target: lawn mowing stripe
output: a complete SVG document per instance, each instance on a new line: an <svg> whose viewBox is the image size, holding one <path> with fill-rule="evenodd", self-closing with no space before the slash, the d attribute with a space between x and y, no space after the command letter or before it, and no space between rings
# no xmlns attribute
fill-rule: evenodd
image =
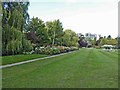
<svg viewBox="0 0 120 90"><path fill-rule="evenodd" d="M61 75L57 75L60 76L59 79L64 73L66 76L66 72L70 72L68 71L70 68L71 75L73 71L74 73L74 69L72 71L72 67L73 68L75 68L79 66L75 65L76 62L76 64L80 63L79 64L85 60L83 59L87 60L87 58L89 51L87 50L81 50L79 51L74 53L68 54L61 56L48 59L42 61L38 61L31 63L21 65L13 67L8 68L4 68L3 71L3 77L6 82L6 80L8 81L15 80L13 83L10 84L9 82L9 85L14 85L15 84L14 82L15 82L18 83L16 81L21 78L20 83L23 79L22 78L25 76L27 78L26 74L27 75L31 76L30 77L29 80L33 78L33 80L37 81L39 81L39 80L41 77L42 73L45 74L44 76L43 74L43 79L44 77L45 76L47 78L46 79L51 77L52 74L53 76L53 77L59 73ZM46 76L48 74L50 74L50 77L47 77ZM4 82L5 87L7 85L7 81L6 84ZM36 80L37 76L39 78ZM36 74L34 77L35 72ZM22 81L21 85L23 83ZM70 66L73 65L75 66ZM27 80L26 82L28 82ZM10 86L12 87L14 86ZM84 54L85 53L87 54Z"/></svg>
<svg viewBox="0 0 120 90"><path fill-rule="evenodd" d="M74 53L68 54L61 56L35 62L21 65L13 67L3 69L3 88L10 88L8 87L15 88L112 88L117 87L117 83L116 74L117 73L116 68L117 70L116 66L117 62L111 62L112 60L112 58L108 56L104 55L100 52L94 49L88 50L89 49L85 49ZM107 64L106 62L107 60Z"/></svg>
<svg viewBox="0 0 120 90"><path fill-rule="evenodd" d="M63 55L75 52L77 51L71 51L73 52L64 53L56 55L54 55L42 58L39 58L31 60L21 62L10 64L0 66L0 70L2 68L4 68L10 67L23 64L36 61L46 59L54 57Z"/></svg>
<svg viewBox="0 0 120 90"><path fill-rule="evenodd" d="M12 87L21 88L96 88L98 87L103 88L108 87L110 88L117 87L116 82L117 84L116 75L115 77L116 69L116 62L110 62L113 60L108 56L104 55L96 50L95 49L87 50L89 49L85 49L77 52L61 56L48 59L42 61L38 61L31 63L21 65L14 67L8 68L4 68L3 71L3 78L4 76L3 83L3 87L6 88ZM108 63L105 62L107 61ZM112 83L111 81L112 79Z"/></svg>
<svg viewBox="0 0 120 90"><path fill-rule="evenodd" d="M102 50L98 51L104 55L108 56L112 58L113 57L114 58L118 57L118 54L114 52L111 52L101 51Z"/></svg>

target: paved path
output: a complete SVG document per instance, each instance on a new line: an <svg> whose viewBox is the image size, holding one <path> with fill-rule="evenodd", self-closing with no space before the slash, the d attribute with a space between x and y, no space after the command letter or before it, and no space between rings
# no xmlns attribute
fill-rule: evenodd
<svg viewBox="0 0 120 90"><path fill-rule="evenodd" d="M58 56L64 55L70 53L77 52L75 51L71 51L73 52L64 53L56 55L54 55L42 58L39 58L31 60L21 62L10 64L0 66L0 70L2 68L4 68L10 67L23 64L36 61L46 59Z"/></svg>

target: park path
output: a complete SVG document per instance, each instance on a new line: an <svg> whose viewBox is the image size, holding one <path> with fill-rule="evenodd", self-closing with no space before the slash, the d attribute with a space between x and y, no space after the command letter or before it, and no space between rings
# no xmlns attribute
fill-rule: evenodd
<svg viewBox="0 0 120 90"><path fill-rule="evenodd" d="M39 58L31 60L19 62L11 64L4 65L0 66L0 69L10 67L19 65L32 62L36 61L41 60L47 59L59 56L71 53L75 52L77 51L71 51L73 52L64 53L56 55L49 56L47 57Z"/></svg>

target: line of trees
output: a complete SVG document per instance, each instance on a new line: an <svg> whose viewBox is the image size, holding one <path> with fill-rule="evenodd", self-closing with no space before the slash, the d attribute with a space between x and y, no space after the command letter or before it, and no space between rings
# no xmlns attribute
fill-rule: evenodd
<svg viewBox="0 0 120 90"><path fill-rule="evenodd" d="M64 31L63 32L63 28L62 24L59 19L57 20L45 22L38 18L39 17L34 17L30 19L29 16L28 11L28 7L30 3L28 2L2 2L2 9L3 13L2 20L2 55L8 55L21 54L24 52L28 52L35 49L35 47L45 46L49 45L54 46L77 46L77 42L78 38L77 34L73 31L69 29Z"/></svg>
<svg viewBox="0 0 120 90"><path fill-rule="evenodd" d="M95 46L101 47L103 45L108 44L106 45L111 45L116 46L116 48L120 47L119 42L120 38L119 37L115 38L112 38L111 35L109 35L106 37L107 36L102 37L100 34L98 39L97 40L97 35L96 34L86 33L85 36L83 34L79 34L79 39L78 44L79 42L80 47L97 47Z"/></svg>
<svg viewBox="0 0 120 90"><path fill-rule="evenodd" d="M118 47L120 47L119 42L118 44L117 40L119 41L120 38L113 39L111 36L105 37L99 37L98 41L97 39L96 41L96 36L94 39L88 38L89 34L85 34L88 35L84 37L84 35L80 36L78 35L73 31L69 29L65 30L63 30L63 28L62 24L59 19L57 20L49 21L45 22L37 17L29 18L28 10L29 2L2 2L2 13L3 11L2 20L2 27L1 26L2 30L2 55L8 55L21 54L24 52L29 52L33 50L35 50L36 47L47 46L65 46L69 47L74 46L78 46L78 43L84 46L85 46L89 43L91 43L93 47L96 46L100 46L106 44L118 45Z"/></svg>
<svg viewBox="0 0 120 90"><path fill-rule="evenodd" d="M46 23L37 17L35 18L33 17L29 22L27 31L23 33L26 35L27 39L31 41L32 44L34 49L36 48L34 47L47 46L49 45L54 46L69 46L67 47L73 46L77 46L77 42L78 38L77 34L73 31L69 29L66 29L64 32L62 24L58 18L58 20L48 21Z"/></svg>
<svg viewBox="0 0 120 90"><path fill-rule="evenodd" d="M116 38L112 38L110 34L108 37L104 36L105 37L99 37L99 40L96 41L96 45L102 46L103 45L107 44L108 45L112 45L116 46L118 43L118 39Z"/></svg>

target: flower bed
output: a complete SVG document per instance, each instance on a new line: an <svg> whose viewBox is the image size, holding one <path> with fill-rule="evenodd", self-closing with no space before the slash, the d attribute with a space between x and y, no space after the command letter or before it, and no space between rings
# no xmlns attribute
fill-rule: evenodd
<svg viewBox="0 0 120 90"><path fill-rule="evenodd" d="M35 52L36 54L40 54L53 55L57 54L64 53L76 50L78 50L78 48L76 47L72 47L58 46L48 46L46 47L37 47L35 48Z"/></svg>

